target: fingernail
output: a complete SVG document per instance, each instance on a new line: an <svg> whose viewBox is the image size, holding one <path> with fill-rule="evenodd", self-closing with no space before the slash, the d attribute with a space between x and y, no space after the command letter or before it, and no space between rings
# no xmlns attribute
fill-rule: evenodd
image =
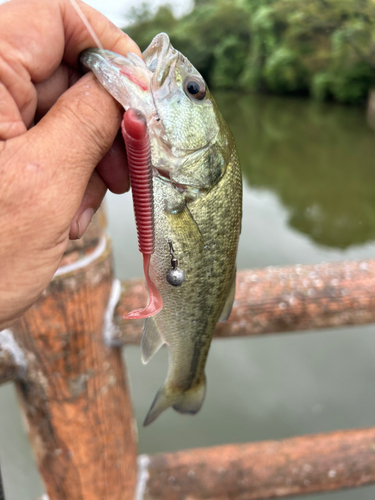
<svg viewBox="0 0 375 500"><path fill-rule="evenodd" d="M93 208L87 208L82 214L77 222L78 228L78 239L80 239L83 235L87 229L90 223L95 212Z"/></svg>

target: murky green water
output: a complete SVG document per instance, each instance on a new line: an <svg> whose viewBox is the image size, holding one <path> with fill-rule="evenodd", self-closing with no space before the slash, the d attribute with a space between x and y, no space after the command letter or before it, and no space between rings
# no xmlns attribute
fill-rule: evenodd
<svg viewBox="0 0 375 500"><path fill-rule="evenodd" d="M268 97L225 94L216 98L234 133L242 162L245 185L243 229L237 267L243 268L375 257L375 133L367 126L364 109ZM141 423L158 388L163 382L167 367L166 351L161 352L146 366L141 365L138 348L127 348L126 354L136 415L139 423L140 453L148 453L219 444L283 438L296 435L375 425L375 326L368 326L257 338L214 341L207 365L208 391L203 410L195 417L183 417L169 410L147 429L142 428ZM11 386L0 389L0 450L9 500L30 500L42 491L35 472ZM108 196L109 228L113 238L117 273L120 278L128 278L143 273L137 247L130 196ZM350 500L374 500L375 487L358 490L321 495L321 499Z"/></svg>

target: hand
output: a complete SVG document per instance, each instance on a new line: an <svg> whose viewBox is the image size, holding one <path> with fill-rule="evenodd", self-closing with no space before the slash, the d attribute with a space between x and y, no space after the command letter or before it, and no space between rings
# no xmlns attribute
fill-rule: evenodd
<svg viewBox="0 0 375 500"><path fill-rule="evenodd" d="M0 6L0 285L0 329L6 327L36 301L55 273L69 238L74 239L82 236L108 188L115 193L125 192L129 187L124 146L117 135L122 117L122 109L95 79L91 73L81 76L79 69L79 53L95 44L69 0L13 0ZM135 43L101 14L79 1L80 6L105 48L125 55L129 51L141 54Z"/></svg>

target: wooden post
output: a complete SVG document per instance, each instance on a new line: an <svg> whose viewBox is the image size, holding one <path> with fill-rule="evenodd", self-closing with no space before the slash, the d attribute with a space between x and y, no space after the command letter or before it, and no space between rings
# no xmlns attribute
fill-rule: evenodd
<svg viewBox="0 0 375 500"><path fill-rule="evenodd" d="M82 241L71 243L58 272L48 289L28 313L9 330L0 332L0 383L11 380L16 381L35 454L50 500L209 500L257 500L320 492L375 484L375 429L341 431L323 435L305 436L280 441L240 444L140 457L139 478L136 493L136 433L120 350L109 346L140 342L142 321L122 321L122 314L145 304L146 293L141 279L121 284L112 277L110 244L97 220ZM375 260L241 271L238 275L235 304L229 321L217 326L215 337L252 335L375 322Z"/></svg>
<svg viewBox="0 0 375 500"><path fill-rule="evenodd" d="M50 500L133 500L136 481L136 431L121 352L106 345L103 339L104 320L113 282L110 243L97 220L91 227L86 237L69 247L59 271L42 297L12 328L15 338L25 353L27 364L25 375L17 384L22 406L28 426L30 438L41 474Z"/></svg>

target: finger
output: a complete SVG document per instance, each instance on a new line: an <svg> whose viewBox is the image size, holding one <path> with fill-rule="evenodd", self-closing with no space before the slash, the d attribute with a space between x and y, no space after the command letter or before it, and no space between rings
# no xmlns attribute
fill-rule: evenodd
<svg viewBox="0 0 375 500"><path fill-rule="evenodd" d="M130 184L127 163L127 157L124 142L120 131L117 135L115 140L108 152L100 162L96 169L110 191L116 194L124 193L130 189Z"/></svg>
<svg viewBox="0 0 375 500"><path fill-rule="evenodd" d="M95 212L97 211L106 193L106 185L96 171L94 171L90 179L88 184L80 206L70 226L69 238L72 240L81 238L87 229Z"/></svg>
<svg viewBox="0 0 375 500"><path fill-rule="evenodd" d="M26 126L30 126L34 118L37 100L36 92L33 83L39 83L49 78L59 66L63 58L68 65L78 68L79 54L85 49L93 46L93 40L76 12L68 0L15 0L0 5L0 32L2 37L0 51L0 69L1 79L16 103ZM129 51L135 52L140 55L139 49L135 43L100 13L80 1L79 4L106 49L125 54Z"/></svg>
<svg viewBox="0 0 375 500"><path fill-rule="evenodd" d="M79 6L105 49L124 55L130 52L135 53L142 58L142 54L137 44L126 34L103 15L83 2L78 0ZM69 65L79 67L79 56L85 49L96 46L91 36L82 22L78 22L78 16L69 0L61 0L62 9L66 8L64 19L66 46L65 48L64 59Z"/></svg>
<svg viewBox="0 0 375 500"><path fill-rule="evenodd" d="M67 64L79 69L79 54L87 48L95 46L93 39L69 0L59 0L51 2L50 0L14 0L1 5L0 32L4 41L4 46L1 55L10 66L20 64L20 68L26 69L34 82L40 82L48 78L58 67L63 57ZM141 56L140 50L134 41L99 12L82 2L78 0L79 6L105 49L111 50L125 55L129 51L134 52Z"/></svg>
<svg viewBox="0 0 375 500"><path fill-rule="evenodd" d="M118 132L116 139L107 153L97 166L97 170L107 186L111 191L117 194L123 193L129 190L130 186L127 165L127 158L124 143L121 132ZM53 74L49 79L42 83L36 85L38 96L38 104L36 114L36 121L39 121L49 110L55 103L62 93L79 80L81 76L78 71L75 70L63 63Z"/></svg>
<svg viewBox="0 0 375 500"><path fill-rule="evenodd" d="M36 110L35 121L39 121L49 110L56 102L61 95L69 88L77 82L81 76L81 73L64 63L62 63L52 75L46 81L36 84L35 86L37 93L37 106Z"/></svg>
<svg viewBox="0 0 375 500"><path fill-rule="evenodd" d="M8 141L6 150L4 150L4 164L8 159L7 176L11 179L17 179L17 188L20 192L19 206L27 202L28 216L44 220L40 222L45 226L48 222L46 218L57 227L68 229L80 205L90 178L96 166L111 147L119 128L122 115L122 109L95 79L92 73L88 73L62 95L46 115L24 135ZM41 200L43 200L43 211L41 207Z"/></svg>
<svg viewBox="0 0 375 500"><path fill-rule="evenodd" d="M27 128L30 126L33 120L36 104L36 92L29 73L20 54L18 52L13 44L12 35L6 27L7 21L12 21L11 17L5 15L8 4L0 5L0 76L1 82L15 103L14 112L11 118L12 122L17 120L20 113ZM21 32L17 36L22 37Z"/></svg>
<svg viewBox="0 0 375 500"><path fill-rule="evenodd" d="M26 132L27 130L17 106L13 98L5 86L0 82L0 111L1 109L0 118L0 140L5 140L10 139L19 135Z"/></svg>

